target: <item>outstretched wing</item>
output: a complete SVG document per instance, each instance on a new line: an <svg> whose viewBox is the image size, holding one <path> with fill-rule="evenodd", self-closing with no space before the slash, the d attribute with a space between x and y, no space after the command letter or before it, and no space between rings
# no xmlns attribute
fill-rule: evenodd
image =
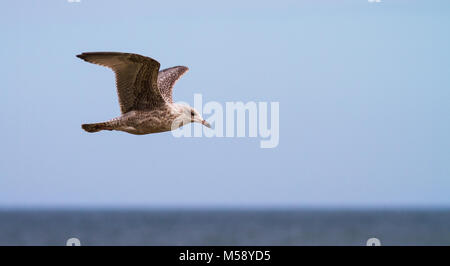
<svg viewBox="0 0 450 266"><path fill-rule="evenodd" d="M166 102L171 103L173 102L172 93L174 85L179 78L190 69L184 66L176 66L174 67L168 68L163 70L158 73L158 87L162 95Z"/></svg>
<svg viewBox="0 0 450 266"><path fill-rule="evenodd" d="M115 73L117 90L121 112L124 113L134 110L149 110L154 109L166 103L165 102L158 88L158 72L160 65L157 61L151 58L131 53L105 52L87 52L76 56L86 61L111 68Z"/></svg>

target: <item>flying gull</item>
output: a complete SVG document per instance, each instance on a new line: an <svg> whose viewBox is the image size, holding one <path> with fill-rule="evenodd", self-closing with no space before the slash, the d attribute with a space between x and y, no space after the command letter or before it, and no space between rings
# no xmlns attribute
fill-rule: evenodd
<svg viewBox="0 0 450 266"><path fill-rule="evenodd" d="M210 128L210 124L203 119L197 110L189 106L173 103L172 94L174 83L189 69L184 66L176 66L159 71L160 63L151 58L136 54L129 53L109 52L87 52L76 56L86 61L110 68L115 72L116 84L120 107L122 115L111 120L104 122L89 124L82 124L82 128L86 131L91 133L103 130L116 130L138 135L168 131L175 129L189 123L198 122Z"/></svg>

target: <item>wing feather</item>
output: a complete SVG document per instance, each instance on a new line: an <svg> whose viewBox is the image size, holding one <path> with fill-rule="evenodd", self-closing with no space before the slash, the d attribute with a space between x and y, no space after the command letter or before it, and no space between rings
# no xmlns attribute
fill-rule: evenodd
<svg viewBox="0 0 450 266"><path fill-rule="evenodd" d="M178 79L180 79L182 75L188 71L189 70L187 67L183 66L176 66L174 67L168 68L163 70L158 73L158 87L162 95L166 102L171 103L173 102L173 98L172 93L174 85Z"/></svg>
<svg viewBox="0 0 450 266"><path fill-rule="evenodd" d="M160 65L157 61L151 58L136 54L112 52L87 52L76 56L86 61L110 68L115 72L117 90L121 112L124 113L134 110L150 110L158 107L165 103L164 99L158 87L158 72Z"/></svg>

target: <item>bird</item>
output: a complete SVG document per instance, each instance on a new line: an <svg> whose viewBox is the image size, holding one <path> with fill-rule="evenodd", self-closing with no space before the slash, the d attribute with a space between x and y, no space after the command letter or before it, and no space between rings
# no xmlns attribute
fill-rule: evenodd
<svg viewBox="0 0 450 266"><path fill-rule="evenodd" d="M116 85L121 115L108 121L81 125L82 129L90 133L98 132L104 130L113 130L126 132L131 134L140 135L170 131L190 123L199 123L211 129L211 124L204 120L198 111L187 105L174 103L172 96L173 87L178 79L188 71L188 67L182 66L175 66L159 71L160 67L160 63L152 58L133 53L111 52L84 52L76 56L84 61L110 68L115 72Z"/></svg>

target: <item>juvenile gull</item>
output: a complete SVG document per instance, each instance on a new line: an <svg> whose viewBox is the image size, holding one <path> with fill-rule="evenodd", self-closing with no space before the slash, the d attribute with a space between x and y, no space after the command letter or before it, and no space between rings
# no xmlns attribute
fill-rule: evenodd
<svg viewBox="0 0 450 266"><path fill-rule="evenodd" d="M172 96L173 85L189 69L184 66L176 66L159 71L160 63L151 58L131 53L107 52L87 52L76 56L86 61L111 68L115 72L116 80L116 84L120 107L122 115L111 120L104 122L89 124L83 124L82 127L85 131L93 133L103 130L117 130L139 135L168 131L175 129L189 123L196 122L204 125L210 127L209 123L205 121L195 109L189 106L173 103Z"/></svg>

